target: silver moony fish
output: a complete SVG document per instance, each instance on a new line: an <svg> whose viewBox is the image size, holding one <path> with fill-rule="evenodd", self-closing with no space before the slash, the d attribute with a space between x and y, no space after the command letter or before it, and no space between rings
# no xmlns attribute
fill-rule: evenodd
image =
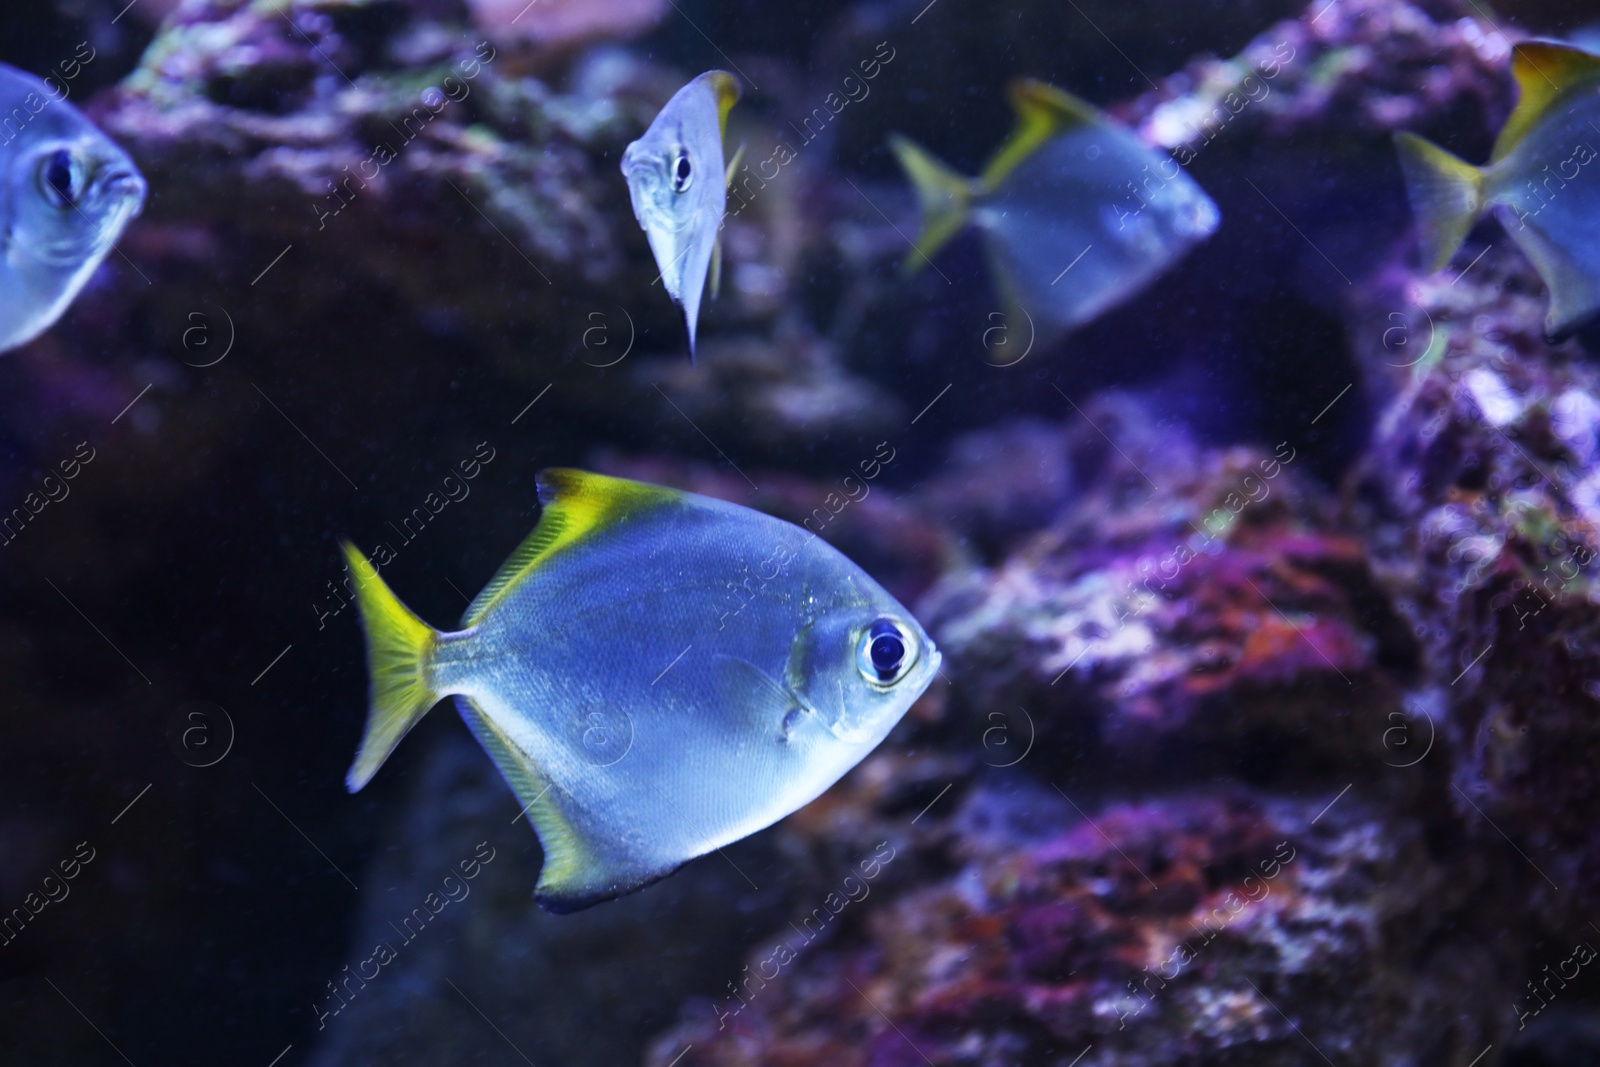
<svg viewBox="0 0 1600 1067"><path fill-rule="evenodd" d="M1010 322L1033 321L1041 339L1052 341L1139 293L1218 227L1221 215L1213 201L1174 159L1147 146L1132 132L1086 102L1042 81L1018 78L1007 89L1017 124L976 179L957 174L912 141L895 134L889 143L913 185L922 213L922 233L904 265L909 272L918 269L969 223L979 230Z"/></svg>
<svg viewBox="0 0 1600 1067"><path fill-rule="evenodd" d="M74 107L36 77L0 63L0 171L5 185L0 207L4 247L0 273L0 352L11 350L37 337L59 318L107 254L127 224L142 209L147 184L128 156Z"/></svg>
<svg viewBox="0 0 1600 1067"><path fill-rule="evenodd" d="M572 911L646 886L696 857L763 829L816 798L876 747L932 681L941 655L911 615L861 569L813 534L760 512L690 493L572 470L547 470L536 479L543 510L534 530L469 607L457 632L436 632L403 606L354 547L345 545L366 636L372 682L366 732L346 783L353 792L366 784L406 732L435 704L449 695L528 813L545 851L535 899L552 911Z"/></svg>
<svg viewBox="0 0 1600 1067"><path fill-rule="evenodd" d="M684 310L693 358L700 302L709 271L713 296L717 294L720 278L720 231L726 206L727 168L724 161L723 144L727 115L741 93L737 79L726 71L712 71L702 74L679 90L661 110L642 137L626 146L621 165L636 218L646 234L668 293Z"/></svg>

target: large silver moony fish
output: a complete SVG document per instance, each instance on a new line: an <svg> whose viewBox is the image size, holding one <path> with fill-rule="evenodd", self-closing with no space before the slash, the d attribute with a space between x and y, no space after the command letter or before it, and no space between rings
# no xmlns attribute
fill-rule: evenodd
<svg viewBox="0 0 1600 1067"><path fill-rule="evenodd" d="M364 737L346 783L352 792L365 786L407 731L437 702L449 695L528 813L545 851L535 899L552 911L572 911L643 887L699 856L764 828L819 796L879 744L936 675L941 655L910 613L862 570L810 532L751 509L685 492L572 470L547 470L537 478L542 513L534 530L468 608L456 632L436 632L401 604L357 549L344 544L367 639L372 697Z"/></svg>
<svg viewBox="0 0 1600 1067"><path fill-rule="evenodd" d="M741 94L737 79L726 71L712 71L702 74L679 90L661 110L643 135L626 147L621 163L636 218L646 235L670 297L684 309L693 358L700 302L709 272L714 297L720 278L720 231L726 206L727 171L722 147L728 113Z"/></svg>
<svg viewBox="0 0 1600 1067"><path fill-rule="evenodd" d="M59 318L113 246L129 220L142 209L147 185L129 157L55 90L36 77L0 63L0 228L4 255L0 267L0 352L11 350L37 337Z"/></svg>

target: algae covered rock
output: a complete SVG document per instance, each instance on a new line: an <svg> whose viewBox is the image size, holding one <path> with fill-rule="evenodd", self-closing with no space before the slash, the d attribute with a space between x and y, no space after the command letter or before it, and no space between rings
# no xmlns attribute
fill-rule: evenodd
<svg viewBox="0 0 1600 1067"><path fill-rule="evenodd" d="M1414 276L1398 268L1370 293L1365 354L1374 375L1398 383L1398 393L1381 414L1372 450L1360 473L1361 500L1369 512L1375 565L1418 635L1449 715L1441 727L1456 762L1453 796L1465 819L1485 835L1510 834L1527 852L1533 892L1558 918L1570 908L1587 910L1600 892L1596 829L1600 815L1600 757L1592 726L1597 713L1594 561L1600 546L1593 463L1600 424L1600 375L1577 341L1551 346L1542 335L1545 298L1537 274L1498 232L1437 276Z"/></svg>
<svg viewBox="0 0 1600 1067"><path fill-rule="evenodd" d="M923 603L929 627L946 655L956 690L980 713L1023 711L1038 727L1042 759L1102 768L1119 780L1159 781L1254 765L1254 752L1273 754L1252 772L1283 780L1336 763L1378 756L1388 715L1400 708L1400 683L1414 664L1415 644L1369 573L1357 532L1339 524L1331 499L1295 466L1299 451L1287 440L1273 448L1202 449L1179 428L1161 429L1145 409L1129 401L1106 400L1087 407L1084 419L1059 432L1059 451L1075 460L1072 495L1051 523L989 566L953 571Z"/></svg>
<svg viewBox="0 0 1600 1067"><path fill-rule="evenodd" d="M647 1064L664 1067L688 1045L699 1064L727 1066L1068 1063L1093 1051L1095 1062L1120 1064L1215 1063L1301 1064L1316 1058L1399 1065L1437 1056L1471 1057L1498 1032L1481 1021L1509 994L1510 980L1498 976L1515 949L1505 937L1438 943L1433 935L1482 907L1494 881L1486 862L1447 876L1437 867L1420 827L1350 802L1342 810L1237 790L1105 804L1013 782L976 789L955 806L942 852L951 871L856 912L836 898L821 897L802 927L791 922L760 941L720 997L687 1005L679 1025L654 1043ZM865 888L868 867L844 876L840 890ZM814 936L831 913L841 930L829 941Z"/></svg>

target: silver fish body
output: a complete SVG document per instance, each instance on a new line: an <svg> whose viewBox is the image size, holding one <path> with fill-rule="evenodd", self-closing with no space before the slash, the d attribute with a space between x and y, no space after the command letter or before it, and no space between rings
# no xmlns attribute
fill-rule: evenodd
<svg viewBox="0 0 1600 1067"><path fill-rule="evenodd" d="M1008 90L1017 125L976 179L958 174L907 138L892 136L890 145L911 180L922 211L922 231L904 266L914 272L963 227L974 224L981 232L995 282L1013 329L1026 317L1042 339L1050 342L1136 295L1218 227L1221 217L1216 205L1174 159L1149 147L1130 131L1084 101L1043 82L1019 78Z"/></svg>
<svg viewBox="0 0 1600 1067"><path fill-rule="evenodd" d="M146 183L127 154L41 79L0 64L0 219L5 251L0 266L0 352L13 349L37 337L60 317L118 239L128 221L140 212L146 195Z"/></svg>
<svg viewBox="0 0 1600 1067"><path fill-rule="evenodd" d="M537 899L553 911L573 910L648 884L694 858L762 829L817 797L879 744L938 672L940 653L908 612L857 566L805 530L749 509L699 496L580 472L550 470L539 477L545 512L531 537L469 609L458 632L427 637L413 710L449 694L526 808L546 850ZM374 671L374 711L349 784L359 789L403 732L383 729L380 605L368 601L388 594L375 579L360 587Z"/></svg>
<svg viewBox="0 0 1600 1067"><path fill-rule="evenodd" d="M643 135L625 148L621 165L636 218L645 233L670 298L683 307L693 355L700 306L726 207L726 167L723 140L727 111L739 97L738 81L728 72L710 70L681 88L661 110Z"/></svg>
<svg viewBox="0 0 1600 1067"><path fill-rule="evenodd" d="M1046 337L1057 336L1090 321L1139 292L1218 227L1221 216L1212 199L1168 156L1153 150L1128 131L1107 122L1077 126L1062 133L1017 166L992 194L978 198L973 221L986 236L985 247L995 276L1015 315L1019 309L1033 317Z"/></svg>

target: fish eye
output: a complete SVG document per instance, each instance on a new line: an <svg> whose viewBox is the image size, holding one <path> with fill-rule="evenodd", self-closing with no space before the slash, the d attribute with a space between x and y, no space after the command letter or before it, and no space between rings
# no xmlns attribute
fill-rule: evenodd
<svg viewBox="0 0 1600 1067"><path fill-rule="evenodd" d="M880 687L892 686L904 678L916 660L916 644L903 625L891 618L879 618L861 635L857 650L858 669L869 682Z"/></svg>
<svg viewBox="0 0 1600 1067"><path fill-rule="evenodd" d="M41 191L53 206L61 208L75 207L81 193L81 174L69 149L61 148L51 153L42 160L39 174Z"/></svg>
<svg viewBox="0 0 1600 1067"><path fill-rule="evenodd" d="M673 187L675 192L682 193L690 186L693 176L693 170L687 149L680 147L672 164L671 173Z"/></svg>

